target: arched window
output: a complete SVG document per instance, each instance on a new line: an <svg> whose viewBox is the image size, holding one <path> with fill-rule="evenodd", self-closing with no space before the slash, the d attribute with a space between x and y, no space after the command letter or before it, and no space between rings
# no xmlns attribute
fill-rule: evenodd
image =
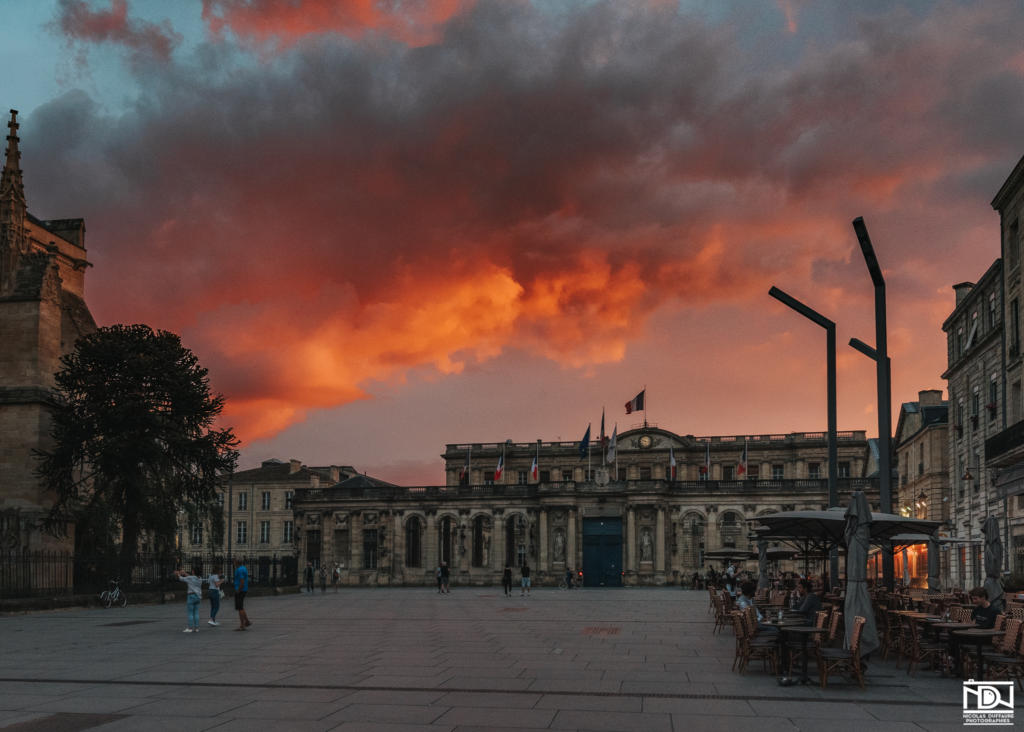
<svg viewBox="0 0 1024 732"><path fill-rule="evenodd" d="M743 518L740 514L732 511L728 511L722 514L720 521L720 531L722 546L728 548L736 548L743 544L743 539L745 535Z"/></svg>
<svg viewBox="0 0 1024 732"><path fill-rule="evenodd" d="M703 552L705 545L705 522L703 517L696 513L688 513L683 518L681 523L682 535L681 549L683 566L688 569L698 569L702 566Z"/></svg>
<svg viewBox="0 0 1024 732"><path fill-rule="evenodd" d="M473 520L472 549L472 565L475 567L483 567L489 565L489 549L488 522L486 516L480 515Z"/></svg>
<svg viewBox="0 0 1024 732"><path fill-rule="evenodd" d="M455 521L450 517L446 516L441 521L439 528L440 561L447 563L450 567L452 564L452 550L455 533Z"/></svg>
<svg viewBox="0 0 1024 732"><path fill-rule="evenodd" d="M413 516L407 521L405 529L405 566L410 568L417 567L422 567L422 523L418 517Z"/></svg>

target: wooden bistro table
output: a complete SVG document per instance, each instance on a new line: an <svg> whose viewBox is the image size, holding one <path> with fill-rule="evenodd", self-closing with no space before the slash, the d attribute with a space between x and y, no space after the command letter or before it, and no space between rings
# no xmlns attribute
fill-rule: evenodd
<svg viewBox="0 0 1024 732"><path fill-rule="evenodd" d="M977 680L984 680L984 668L983 645L987 642L991 642L993 638L1004 634L1003 630L970 628L972 629L955 630L950 633L962 641L974 641L976 647L978 660ZM962 673L962 664L958 653L958 664Z"/></svg>
<svg viewBox="0 0 1024 732"><path fill-rule="evenodd" d="M784 677L779 681L780 685L787 686L799 683L806 684L810 682L807 672L808 668L808 640L812 635L828 633L828 629L803 624L801 625L781 625L780 630L780 636L799 637L803 656L801 674L800 678ZM783 644L784 652L787 646Z"/></svg>

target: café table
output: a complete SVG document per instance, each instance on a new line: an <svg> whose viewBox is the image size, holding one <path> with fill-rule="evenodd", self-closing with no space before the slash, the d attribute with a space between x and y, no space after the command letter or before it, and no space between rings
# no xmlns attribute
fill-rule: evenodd
<svg viewBox="0 0 1024 732"><path fill-rule="evenodd" d="M984 680L984 668L983 645L987 642L991 642L993 638L1000 636L1004 634L1002 630L972 628L963 630L954 630L951 634L956 635L959 640L974 640L978 658L977 681Z"/></svg>
<svg viewBox="0 0 1024 732"><path fill-rule="evenodd" d="M962 676L962 666L960 653L959 640L952 634L956 631L972 629L976 628L976 623L937 622L939 623L929 623L929 629L935 630L937 638L943 630L949 633L948 637L950 648L950 653L954 660L954 675L958 676Z"/></svg>
<svg viewBox="0 0 1024 732"><path fill-rule="evenodd" d="M780 628L780 636L799 637L803 656L801 676L797 679L784 677L779 681L780 685L787 686L793 685L798 683L802 684L806 684L810 682L807 672L808 664L808 640L812 635L828 633L828 629L805 625L785 625ZM784 643L783 649L787 648Z"/></svg>

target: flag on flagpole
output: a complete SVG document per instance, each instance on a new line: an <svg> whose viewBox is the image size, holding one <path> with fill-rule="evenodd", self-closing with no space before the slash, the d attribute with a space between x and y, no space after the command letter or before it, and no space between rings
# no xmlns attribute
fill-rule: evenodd
<svg viewBox="0 0 1024 732"><path fill-rule="evenodd" d="M677 465L676 461L674 457L674 450L670 445L670 459L669 463L670 467L670 480L675 481L677 473Z"/></svg>
<svg viewBox="0 0 1024 732"><path fill-rule="evenodd" d="M635 411L645 410L645 388L631 400L625 404L625 408L626 414L630 414Z"/></svg>
<svg viewBox="0 0 1024 732"><path fill-rule="evenodd" d="M468 482L470 473L471 461L471 453L472 447L471 444L467 451L467 456L462 470L460 474L460 481Z"/></svg>
<svg viewBox="0 0 1024 732"><path fill-rule="evenodd" d="M606 462L609 463L615 462L616 458L617 430L617 424L616 424L610 439L606 458Z"/></svg>
<svg viewBox="0 0 1024 732"><path fill-rule="evenodd" d="M531 479L535 481L539 479L539 444L538 442L537 451L532 464L530 473Z"/></svg>
<svg viewBox="0 0 1024 732"><path fill-rule="evenodd" d="M502 477L504 466L504 447L502 453L499 457L498 463L494 474L494 478L495 482L500 481Z"/></svg>
<svg viewBox="0 0 1024 732"><path fill-rule="evenodd" d="M710 453L710 438L706 442L706 448L704 465L700 466L700 473L705 476L705 479L710 479L710 473L711 464Z"/></svg>
<svg viewBox="0 0 1024 732"><path fill-rule="evenodd" d="M745 437L744 446L737 469L737 475L740 476L744 475L747 471L748 465L748 447L746 438Z"/></svg>
<svg viewBox="0 0 1024 732"><path fill-rule="evenodd" d="M579 450L580 460L587 456L589 448L590 440L591 426L589 423L584 435L579 444Z"/></svg>

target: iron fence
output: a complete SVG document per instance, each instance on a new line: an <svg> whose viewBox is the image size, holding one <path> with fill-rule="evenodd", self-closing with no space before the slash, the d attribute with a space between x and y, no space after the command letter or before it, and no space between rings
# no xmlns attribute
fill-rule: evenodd
<svg viewBox="0 0 1024 732"><path fill-rule="evenodd" d="M133 591L156 591L177 589L178 583L172 573L181 567L201 577L216 572L229 578L233 571L226 556L213 554L167 554L141 553L136 557L130 578L121 577L120 559L117 555L77 556L69 552L53 551L0 551L0 598L7 599L97 593L107 588L112 578L120 581L122 588ZM298 585L298 559L293 556L274 555L235 555L243 559L249 572L250 584L259 587Z"/></svg>

